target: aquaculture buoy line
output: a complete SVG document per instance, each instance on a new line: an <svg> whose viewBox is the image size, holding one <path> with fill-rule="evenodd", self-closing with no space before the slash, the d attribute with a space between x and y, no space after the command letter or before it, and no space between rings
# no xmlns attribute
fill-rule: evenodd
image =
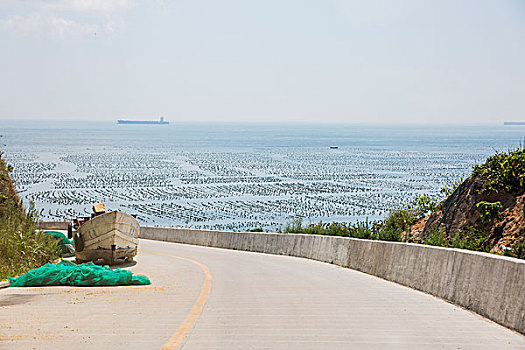
<svg viewBox="0 0 525 350"><path fill-rule="evenodd" d="M443 184L460 178L469 171L473 155L468 153L411 152L345 148L341 146L336 153L320 148L276 148L243 152L189 150L166 148L161 152L122 146L111 151L74 148L57 152L46 150L18 150L9 154L9 161L16 167L13 175L25 201L33 201L42 220L67 220L73 217L87 215L93 202L105 202L111 208L137 214L141 224L169 226L174 225L198 228L236 230L255 228L275 229L296 218L302 218L306 221L336 221L348 223L382 218L390 211L398 208L420 194L437 193Z"/></svg>

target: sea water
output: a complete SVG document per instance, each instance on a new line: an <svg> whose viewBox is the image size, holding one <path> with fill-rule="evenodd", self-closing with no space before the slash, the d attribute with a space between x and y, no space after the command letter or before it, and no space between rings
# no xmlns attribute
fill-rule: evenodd
<svg viewBox="0 0 525 350"><path fill-rule="evenodd" d="M421 195L439 196L442 187L469 175L473 165L482 162L493 153L518 148L525 135L525 127L497 125L428 126L424 125L324 125L173 123L169 125L118 125L113 122L16 121L0 121L0 148L8 162L14 166L13 178L26 206L33 202L42 220L67 220L79 216L89 216L93 203L104 202L109 208L136 214L141 224L236 230L255 228L273 230L299 218L305 223L336 221L350 223L384 218L389 212L400 208Z"/></svg>

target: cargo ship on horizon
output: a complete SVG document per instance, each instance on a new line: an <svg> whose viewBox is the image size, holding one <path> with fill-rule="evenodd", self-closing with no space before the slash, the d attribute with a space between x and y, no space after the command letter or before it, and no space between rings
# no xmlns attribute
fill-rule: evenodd
<svg viewBox="0 0 525 350"><path fill-rule="evenodd" d="M161 116L159 120L125 120L121 119L117 120L117 124L137 124L156 125L168 125L169 121L164 120L164 116Z"/></svg>

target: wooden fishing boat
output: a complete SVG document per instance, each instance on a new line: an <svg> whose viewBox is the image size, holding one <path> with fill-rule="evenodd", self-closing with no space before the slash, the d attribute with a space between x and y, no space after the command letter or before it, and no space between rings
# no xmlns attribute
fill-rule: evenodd
<svg viewBox="0 0 525 350"><path fill-rule="evenodd" d="M76 232L72 233L75 246L75 254L77 261L82 262L103 259L105 263L112 265L118 259L125 259L128 261L132 261L137 252L140 227L136 219L132 216L122 212L118 211L107 212L104 204L97 204L93 206L94 215L86 220L77 220L73 224Z"/></svg>

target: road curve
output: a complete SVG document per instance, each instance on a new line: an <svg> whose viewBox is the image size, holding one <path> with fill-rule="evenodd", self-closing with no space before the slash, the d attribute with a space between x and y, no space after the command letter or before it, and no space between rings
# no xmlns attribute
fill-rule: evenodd
<svg viewBox="0 0 525 350"><path fill-rule="evenodd" d="M324 263L298 258L141 240L136 264L127 268L138 274L146 274L154 282L151 286L96 288L47 287L37 288L9 288L0 290L0 349L68 349L73 346L78 349L110 348L141 349L179 348L192 349L525 349L525 337L472 313L431 296L366 274Z"/></svg>

